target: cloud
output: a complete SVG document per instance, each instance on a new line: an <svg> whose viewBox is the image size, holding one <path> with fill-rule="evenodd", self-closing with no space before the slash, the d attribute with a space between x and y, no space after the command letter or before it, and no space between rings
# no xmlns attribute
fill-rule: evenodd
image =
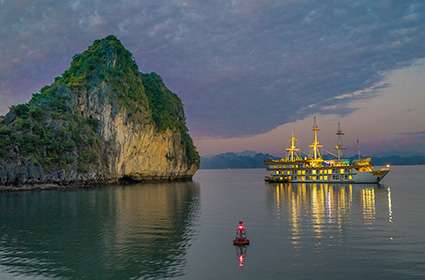
<svg viewBox="0 0 425 280"><path fill-rule="evenodd" d="M0 75L2 101L0 112L4 113L10 104L28 99L35 90L51 81L67 67L72 56L86 48L92 41L108 34L116 34L133 53L142 71L155 71L161 74L167 84L183 98L192 133L199 136L213 135L236 136L257 134L314 112L348 114L353 110L343 106L355 98L373 96L373 91L361 91L378 83L385 72L411 63L425 54L425 2L415 1L359 0L355 1L271 0L219 0L215 1L183 0L132 1L128 0L59 1L41 0L36 2L26 1L0 1Z"/></svg>
<svg viewBox="0 0 425 280"><path fill-rule="evenodd" d="M81 2L80 0L75 0L70 2L70 6L73 11L77 11L79 9Z"/></svg>

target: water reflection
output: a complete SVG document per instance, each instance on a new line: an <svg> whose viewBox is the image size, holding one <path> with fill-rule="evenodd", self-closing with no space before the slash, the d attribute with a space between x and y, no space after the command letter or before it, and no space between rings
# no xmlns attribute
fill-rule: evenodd
<svg viewBox="0 0 425 280"><path fill-rule="evenodd" d="M332 234L337 233L343 234L346 225L352 225L357 216L361 216L360 223L367 226L373 225L376 221L379 209L379 215L385 215L390 224L393 218L391 198L391 188L381 185L321 184L286 184L282 183L272 185L270 193L272 196L275 216L277 220L282 220L286 215L289 225L291 241L295 248L299 247L303 236L313 236L316 240L332 237ZM358 211L362 215L357 215Z"/></svg>
<svg viewBox="0 0 425 280"><path fill-rule="evenodd" d="M361 205L363 217L365 224L371 224L374 222L376 213L375 210L376 210L376 206L375 189L373 188L363 188L360 193L361 197Z"/></svg>
<svg viewBox="0 0 425 280"><path fill-rule="evenodd" d="M38 276L49 278L95 279L112 279L163 278L174 277L182 274L186 251L193 235L193 221L197 214L199 205L199 186L192 182L184 183L141 185L107 188L85 191L80 190L64 192L59 191L28 193L6 194L0 196L0 264L9 275L32 278Z"/></svg>
<svg viewBox="0 0 425 280"><path fill-rule="evenodd" d="M236 246L236 254L239 266L241 269L244 267L246 260L247 253L248 247L246 246Z"/></svg>
<svg viewBox="0 0 425 280"><path fill-rule="evenodd" d="M389 187L387 188L388 196L387 194L388 200L388 222L391 223L393 222L392 217L392 207L391 192L391 188Z"/></svg>

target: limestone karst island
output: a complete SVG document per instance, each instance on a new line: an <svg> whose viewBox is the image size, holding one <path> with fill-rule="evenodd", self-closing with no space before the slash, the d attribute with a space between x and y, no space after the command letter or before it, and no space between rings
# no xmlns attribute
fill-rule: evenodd
<svg viewBox="0 0 425 280"><path fill-rule="evenodd" d="M141 73L131 54L115 36L109 36L103 39L95 41L87 50L73 57L70 67L61 75L55 78L52 84L44 87L35 94L28 103L11 106L9 112L0 118L0 189L50 185L85 185L112 183L127 181L190 180L199 167L199 156L186 127L184 110L180 99L166 87L160 76L154 73Z"/></svg>

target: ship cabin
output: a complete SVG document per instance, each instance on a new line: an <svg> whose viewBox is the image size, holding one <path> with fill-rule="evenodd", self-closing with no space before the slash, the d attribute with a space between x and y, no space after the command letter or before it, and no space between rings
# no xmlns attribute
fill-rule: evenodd
<svg viewBox="0 0 425 280"><path fill-rule="evenodd" d="M279 182L339 182L343 181L350 182L353 178L353 168L348 161L337 161L333 160L325 161L325 160L320 163L314 162L308 159L304 159L295 161L279 160L266 160L267 170L271 171L267 181Z"/></svg>

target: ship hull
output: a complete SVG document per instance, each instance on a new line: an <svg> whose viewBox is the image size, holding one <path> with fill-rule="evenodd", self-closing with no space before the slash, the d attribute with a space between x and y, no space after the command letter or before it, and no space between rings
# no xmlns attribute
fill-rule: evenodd
<svg viewBox="0 0 425 280"><path fill-rule="evenodd" d="M380 170L377 172L358 172L353 174L353 183L378 183L388 174L389 170Z"/></svg>
<svg viewBox="0 0 425 280"><path fill-rule="evenodd" d="M266 176L264 181L273 183L280 182L303 183L345 183L349 184L366 183L370 183L375 184L380 182L388 173L390 169L382 169L369 172L361 172L355 171L351 173L351 179L337 179L319 180L321 179L313 180L309 180L307 179L303 180L289 179L288 176Z"/></svg>

